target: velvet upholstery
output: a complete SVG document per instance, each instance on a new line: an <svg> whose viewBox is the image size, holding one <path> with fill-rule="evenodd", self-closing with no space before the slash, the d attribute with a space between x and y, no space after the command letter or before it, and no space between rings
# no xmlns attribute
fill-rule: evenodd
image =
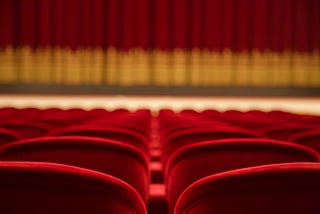
<svg viewBox="0 0 320 214"><path fill-rule="evenodd" d="M146 209L143 201L138 193L130 186L121 180L109 175L82 168L59 164L38 162L0 162L0 213L15 214L46 214L69 213L86 214L90 213L99 214L146 214Z"/></svg>
<svg viewBox="0 0 320 214"><path fill-rule="evenodd" d="M0 160L21 161L51 162L71 165L90 169L102 172L119 178L131 185L137 190L146 202L148 195L149 175L148 162L144 155L132 146L120 142L99 138L76 136L53 136L51 137L46 137L23 140L8 144L0 148Z"/></svg>
<svg viewBox="0 0 320 214"><path fill-rule="evenodd" d="M291 136L290 141L296 142L300 144L308 146L316 150L320 153L320 128L316 129L301 132Z"/></svg>
<svg viewBox="0 0 320 214"><path fill-rule="evenodd" d="M269 127L264 130L262 130L264 133L266 137L274 139L283 140L288 140L293 136L298 133L303 132L309 130L311 130L317 126L313 125L306 125L298 123L294 123L296 124L286 124L274 125Z"/></svg>
<svg viewBox="0 0 320 214"><path fill-rule="evenodd" d="M29 138L41 136L45 134L49 131L50 131L51 127L43 123L33 121L13 120L11 121L1 121L0 123L0 127L6 128L12 130L16 132L24 138Z"/></svg>
<svg viewBox="0 0 320 214"><path fill-rule="evenodd" d="M60 129L53 130L52 132L48 133L48 136L85 136L98 137L102 138L122 141L134 146L145 152L147 155L148 151L148 143L146 138L142 135L128 129L111 126L101 125L91 125L90 124L86 125L72 126Z"/></svg>
<svg viewBox="0 0 320 214"><path fill-rule="evenodd" d="M228 138L258 138L263 136L256 132L239 128L227 127L212 127L214 128L206 127L196 128L183 130L176 132L167 139L163 146L163 155L162 159L165 165L167 160L174 151L185 146L207 140L212 140Z"/></svg>
<svg viewBox="0 0 320 214"><path fill-rule="evenodd" d="M276 164L252 167L229 171L212 175L199 180L188 187L178 199L174 214L258 214L282 214L286 213L295 214L315 214L320 213L320 163L296 163Z"/></svg>
<svg viewBox="0 0 320 214"><path fill-rule="evenodd" d="M184 189L197 180L209 175L221 172L240 168L267 164L293 162L316 162L320 160L319 154L315 151L307 147L288 142L277 141L268 139L225 139L219 140L207 141L187 146L176 151L168 161L165 170L165 182L167 189L167 194L169 207L172 211L178 197L183 191Z"/></svg>
<svg viewBox="0 0 320 214"><path fill-rule="evenodd" d="M13 142L17 140L22 139L22 136L21 136L17 133L16 132L9 129L3 128L0 127L0 146L5 144L8 143Z"/></svg>

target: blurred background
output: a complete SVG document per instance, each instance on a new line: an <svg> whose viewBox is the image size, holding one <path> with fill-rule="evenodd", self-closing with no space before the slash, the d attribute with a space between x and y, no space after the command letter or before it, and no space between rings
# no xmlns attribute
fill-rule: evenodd
<svg viewBox="0 0 320 214"><path fill-rule="evenodd" d="M7 124L13 121L41 121L41 117L58 121L72 119L72 112L97 112L97 120L103 116L102 112L122 112L121 117L125 116L127 111L150 110L156 122L160 109L169 112L196 114L200 115L208 110L217 114L232 121L242 120L252 124L253 129L258 129L257 118L251 115L265 115L259 120L274 121L270 127L277 126L281 119L280 115L298 114L296 128L303 129L319 119L316 115L320 115L320 0L314 0L0 0L0 113L2 124ZM104 116L109 122L118 121L114 117ZM179 119L170 113L168 119L174 121ZM70 126L78 123L70 120ZM59 112L64 114L53 114Z"/></svg>
<svg viewBox="0 0 320 214"><path fill-rule="evenodd" d="M226 96L230 95L255 96L273 95L288 96L318 96L320 92L320 2L316 0L0 0L0 92L4 93L115 94L164 95L216 95Z"/></svg>

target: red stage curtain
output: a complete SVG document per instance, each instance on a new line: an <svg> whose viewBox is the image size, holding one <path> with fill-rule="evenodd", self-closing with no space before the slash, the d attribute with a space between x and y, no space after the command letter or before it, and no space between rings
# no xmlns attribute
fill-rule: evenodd
<svg viewBox="0 0 320 214"><path fill-rule="evenodd" d="M2 60L0 64L0 82L27 82L81 84L150 85L230 85L238 84L246 86L251 85L279 85L284 86L297 85L301 86L320 85L319 63L320 35L320 2L316 0L158 0L151 1L142 0L0 0L0 52ZM310 71L307 75L302 70L306 65ZM303 77L304 81L297 81ZM90 72L94 72L93 77Z"/></svg>

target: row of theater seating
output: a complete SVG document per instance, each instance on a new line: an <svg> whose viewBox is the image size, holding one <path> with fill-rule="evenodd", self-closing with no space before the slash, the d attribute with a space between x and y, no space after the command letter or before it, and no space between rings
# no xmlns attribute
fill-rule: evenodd
<svg viewBox="0 0 320 214"><path fill-rule="evenodd" d="M305 115L279 111L264 112L259 110L243 112L234 110L221 112L212 109L199 112L192 110L186 110L175 112L169 109L152 112L147 109L141 109L131 112L125 109L109 111L102 109L71 109L65 110L57 108L40 109L36 108L24 108L20 109L8 107L0 109L0 213L149 213L154 214L179 213L227 213L304 213L309 214L320 213L320 117L315 115Z"/></svg>

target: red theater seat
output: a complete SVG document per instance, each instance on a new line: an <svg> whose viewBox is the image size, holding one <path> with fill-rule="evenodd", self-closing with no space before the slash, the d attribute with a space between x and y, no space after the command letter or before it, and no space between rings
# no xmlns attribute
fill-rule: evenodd
<svg viewBox="0 0 320 214"><path fill-rule="evenodd" d="M48 132L48 136L85 136L96 137L114 140L118 140L134 146L142 151L147 155L149 154L148 140L142 135L134 131L123 128L116 127L112 126L100 125L80 125L78 126L72 126L60 129L55 130L49 133Z"/></svg>
<svg viewBox="0 0 320 214"><path fill-rule="evenodd" d="M302 132L296 134L291 136L290 141L296 142L300 144L308 146L316 150L320 153L320 129L313 129L315 130L310 130Z"/></svg>
<svg viewBox="0 0 320 214"><path fill-rule="evenodd" d="M286 140L290 139L290 137L298 133L313 129L315 128L315 125L305 125L301 123L287 123L285 124L273 125L262 130L261 130L264 134L266 137L274 139L282 140Z"/></svg>
<svg viewBox="0 0 320 214"><path fill-rule="evenodd" d="M46 137L23 140L8 144L0 148L0 160L19 161L32 161L49 162L65 164L86 168L106 173L121 179L135 188L141 195L144 200L147 201L149 180L149 176L148 161L145 156L134 147L121 142L92 137L70 136L55 136L53 137Z"/></svg>
<svg viewBox="0 0 320 214"><path fill-rule="evenodd" d="M223 123L214 121L198 120L192 120L188 119L190 120L179 120L162 125L161 130L161 134L163 139L170 137L170 136L175 134L176 131L178 133L184 130L191 129L207 128L209 127L213 129L216 127L219 129L223 127L226 128L231 128L230 125Z"/></svg>
<svg viewBox="0 0 320 214"><path fill-rule="evenodd" d="M175 209L175 214L259 214L315 214L320 213L320 199L319 195L320 191L320 163L288 163L286 164L276 164L245 168L212 175L199 180L188 187L182 194L178 200Z"/></svg>
<svg viewBox="0 0 320 214"><path fill-rule="evenodd" d="M17 140L22 139L22 137L17 133L9 129L3 128L0 127L0 146L10 142L13 142Z"/></svg>
<svg viewBox="0 0 320 214"><path fill-rule="evenodd" d="M203 141L210 140L222 139L231 138L253 138L264 137L258 133L249 130L237 128L229 127L213 127L203 128L205 127L199 128L186 129L176 132L166 139L163 146L163 152L162 159L165 165L167 160L174 151L185 146Z"/></svg>
<svg viewBox="0 0 320 214"><path fill-rule="evenodd" d="M150 127L147 127L147 122L144 123L144 122L139 123L135 121L130 121L120 120L116 118L114 119L110 118L112 119L98 119L90 121L89 121L85 124L89 125L98 126L105 126L109 127L112 126L127 129L134 131L141 135L141 134L145 136L149 136L150 131Z"/></svg>
<svg viewBox="0 0 320 214"><path fill-rule="evenodd" d="M18 110L17 108L13 107L1 107L0 110L0 117L1 119L5 119L13 117Z"/></svg>
<svg viewBox="0 0 320 214"><path fill-rule="evenodd" d="M225 139L221 140L218 140L202 142L197 144L190 145L180 149L175 152L168 161L165 167L165 184L167 185L167 189L169 208L172 210L177 199L184 189L197 180L212 174L235 169L252 166L277 163L300 162L315 162L320 161L320 157L317 152L307 147L288 142L277 141L268 139Z"/></svg>
<svg viewBox="0 0 320 214"><path fill-rule="evenodd" d="M39 122L31 121L17 120L13 120L11 121L4 121L0 122L0 127L6 128L12 130L16 132L24 138L29 138L41 136L48 132L51 128L51 127L45 124Z"/></svg>
<svg viewBox="0 0 320 214"><path fill-rule="evenodd" d="M13 214L46 214L69 213L86 214L90 213L99 214L146 214L146 208L139 194L130 186L121 180L109 175L86 169L59 164L35 162L12 162L0 162L0 213Z"/></svg>

